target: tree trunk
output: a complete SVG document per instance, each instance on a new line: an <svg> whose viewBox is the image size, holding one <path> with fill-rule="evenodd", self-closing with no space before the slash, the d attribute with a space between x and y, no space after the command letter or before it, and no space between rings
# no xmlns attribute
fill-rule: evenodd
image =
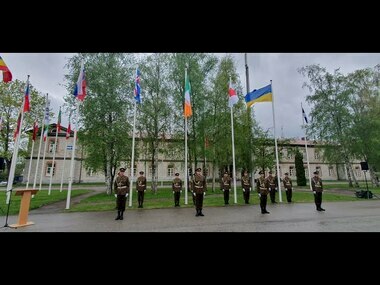
<svg viewBox="0 0 380 285"><path fill-rule="evenodd" d="M355 176L355 174L353 170L352 165L351 163L348 164L353 180L355 184L356 185L354 186L359 188L360 187L358 182Z"/></svg>
<svg viewBox="0 0 380 285"><path fill-rule="evenodd" d="M351 188L353 188L353 184L352 181L351 176L348 165L350 163L345 162L345 166L344 166L346 170L347 177L350 189Z"/></svg>
<svg viewBox="0 0 380 285"><path fill-rule="evenodd" d="M380 185L379 181L376 174L375 174L372 166L369 166L369 171L371 179L372 185L373 186L379 187Z"/></svg>

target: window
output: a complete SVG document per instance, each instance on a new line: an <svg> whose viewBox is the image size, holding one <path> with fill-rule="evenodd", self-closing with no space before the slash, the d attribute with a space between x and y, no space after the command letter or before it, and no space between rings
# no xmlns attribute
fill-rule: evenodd
<svg viewBox="0 0 380 285"><path fill-rule="evenodd" d="M361 177L361 172L362 172L359 166L356 166L355 169L355 176L357 177Z"/></svg>
<svg viewBox="0 0 380 285"><path fill-rule="evenodd" d="M46 163L46 167L45 176L51 177L49 176L53 175L54 177L55 173L55 168L52 167L52 162L48 162ZM55 165L56 167L56 164Z"/></svg>
<svg viewBox="0 0 380 285"><path fill-rule="evenodd" d="M309 172L307 167L304 167L305 175L306 178L310 177L309 176Z"/></svg>
<svg viewBox="0 0 380 285"><path fill-rule="evenodd" d="M93 171L94 170L90 168L86 170L88 171L86 172L87 176L92 177L94 173Z"/></svg>
<svg viewBox="0 0 380 285"><path fill-rule="evenodd" d="M319 151L315 149L314 152L314 159L320 159L320 155Z"/></svg>
<svg viewBox="0 0 380 285"><path fill-rule="evenodd" d="M173 165L169 165L167 169L167 176L171 177L174 176L174 166Z"/></svg>
<svg viewBox="0 0 380 285"><path fill-rule="evenodd" d="M49 139L48 146L49 147L48 151L49 153L53 153L55 145L55 139ZM58 148L58 139L57 141L57 150Z"/></svg>
<svg viewBox="0 0 380 285"><path fill-rule="evenodd" d="M304 160L307 159L306 153L306 149L304 149L303 152L303 158Z"/></svg>
<svg viewBox="0 0 380 285"><path fill-rule="evenodd" d="M151 166L148 171L148 175L151 176L152 176L153 172L153 168Z"/></svg>
<svg viewBox="0 0 380 285"><path fill-rule="evenodd" d="M289 169L289 174L290 176L294 176L295 173L294 166L290 166Z"/></svg>
<svg viewBox="0 0 380 285"><path fill-rule="evenodd" d="M328 171L329 169L329 176L333 176L334 174L334 170L333 166L329 166Z"/></svg>
<svg viewBox="0 0 380 285"><path fill-rule="evenodd" d="M289 148L287 148L287 157L288 159L292 159L293 157L292 150Z"/></svg>
<svg viewBox="0 0 380 285"><path fill-rule="evenodd" d="M137 171L137 165L135 165L133 169L133 175L135 177L136 177ZM130 167L128 170L129 172L129 176L131 176L132 174Z"/></svg>
<svg viewBox="0 0 380 285"><path fill-rule="evenodd" d="M319 166L317 166L316 169L316 171L320 172L319 173L319 177L323 176L322 175L321 167Z"/></svg>

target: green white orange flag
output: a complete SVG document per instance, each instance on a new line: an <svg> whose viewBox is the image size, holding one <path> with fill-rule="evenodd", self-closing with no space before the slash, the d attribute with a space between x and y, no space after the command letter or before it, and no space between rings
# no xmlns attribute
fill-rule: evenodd
<svg viewBox="0 0 380 285"><path fill-rule="evenodd" d="M188 77L189 76L186 76L185 81L185 94L184 111L184 117L190 117L192 114L192 110L190 98L190 93L191 89L190 84Z"/></svg>

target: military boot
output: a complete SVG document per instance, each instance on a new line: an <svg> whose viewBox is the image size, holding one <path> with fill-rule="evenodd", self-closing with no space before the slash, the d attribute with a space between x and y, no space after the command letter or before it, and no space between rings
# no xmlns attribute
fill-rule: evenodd
<svg viewBox="0 0 380 285"><path fill-rule="evenodd" d="M115 220L119 220L120 218L120 211L118 211L117 218L116 216Z"/></svg>
<svg viewBox="0 0 380 285"><path fill-rule="evenodd" d="M196 215L194 216L199 216L200 214L199 215L200 212L197 208L196 210Z"/></svg>
<svg viewBox="0 0 380 285"><path fill-rule="evenodd" d="M123 215L124 211L121 211L121 214L119 219L122 220L123 220Z"/></svg>

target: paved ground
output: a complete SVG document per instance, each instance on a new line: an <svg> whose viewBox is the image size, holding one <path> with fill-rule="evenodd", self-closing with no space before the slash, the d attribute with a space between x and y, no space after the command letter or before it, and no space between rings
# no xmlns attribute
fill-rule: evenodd
<svg viewBox="0 0 380 285"><path fill-rule="evenodd" d="M274 205L268 204L269 214L260 214L259 205L216 207L204 207L204 217L194 217L195 210L190 208L150 209L126 210L124 221L114 221L116 212L58 213L46 213L30 211L29 220L35 222L35 225L16 229L6 228L0 228L0 232L109 232L380 232L380 200L366 200L355 202L338 202L322 203L327 212L317 212L313 203L297 203L293 204L281 203ZM8 224L17 222L17 216L10 216ZM0 222L5 224L5 217L1 217Z"/></svg>

